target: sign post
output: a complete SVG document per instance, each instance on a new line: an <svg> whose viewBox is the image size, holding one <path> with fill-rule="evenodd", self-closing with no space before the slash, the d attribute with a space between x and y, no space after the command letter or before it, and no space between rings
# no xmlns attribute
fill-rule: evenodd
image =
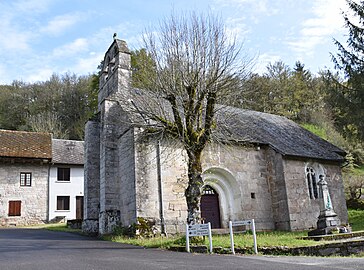
<svg viewBox="0 0 364 270"><path fill-rule="evenodd" d="M212 239L211 226L210 222L206 224L196 224L190 225L186 224L186 251L189 252L190 252L190 246L189 237L198 236L208 236L209 238L209 249L211 254L212 252L213 247L212 244Z"/></svg>
<svg viewBox="0 0 364 270"><path fill-rule="evenodd" d="M257 245L256 232L255 228L255 224L254 219L250 220L234 221L229 221L230 240L231 244L231 248L232 254L235 254L234 243L233 228L231 227L236 226L251 226L252 232L253 233L254 249L255 254L258 254Z"/></svg>

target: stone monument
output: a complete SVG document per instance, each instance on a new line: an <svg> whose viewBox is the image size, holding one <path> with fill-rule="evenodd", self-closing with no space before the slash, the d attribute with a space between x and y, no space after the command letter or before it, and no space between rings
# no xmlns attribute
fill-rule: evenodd
<svg viewBox="0 0 364 270"><path fill-rule="evenodd" d="M327 183L325 179L324 175L320 175L318 184L319 186L319 197L321 199L320 204L320 214L318 218L317 225L317 229L313 230L308 233L309 236L322 235L332 234L332 231L337 229L340 225L340 221L337 216L337 215L334 211L331 200L329 192Z"/></svg>

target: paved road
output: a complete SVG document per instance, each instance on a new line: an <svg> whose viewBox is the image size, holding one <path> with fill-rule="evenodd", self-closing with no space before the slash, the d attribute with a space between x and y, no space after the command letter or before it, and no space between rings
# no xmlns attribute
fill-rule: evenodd
<svg viewBox="0 0 364 270"><path fill-rule="evenodd" d="M165 251L156 249L144 249L139 247L103 241L70 233L53 232L44 230L30 229L0 229L0 270L62 270L66 269L73 270L103 270L130 269L134 270L145 269L151 270L156 269L222 269L226 270L235 269L263 270L267 269L278 270L293 269L297 270L340 269L364 269L364 259L342 258L324 258L290 257L244 256L191 254Z"/></svg>

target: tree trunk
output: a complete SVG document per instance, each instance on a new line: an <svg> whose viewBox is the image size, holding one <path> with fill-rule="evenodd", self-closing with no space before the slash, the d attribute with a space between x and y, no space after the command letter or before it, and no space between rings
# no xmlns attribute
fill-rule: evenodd
<svg viewBox="0 0 364 270"><path fill-rule="evenodd" d="M189 159L188 160L188 176L189 180L187 190L186 188L185 195L188 209L187 222L189 224L195 224L199 223L200 219L200 207L201 193L203 184L202 175L201 156L201 152L188 152Z"/></svg>

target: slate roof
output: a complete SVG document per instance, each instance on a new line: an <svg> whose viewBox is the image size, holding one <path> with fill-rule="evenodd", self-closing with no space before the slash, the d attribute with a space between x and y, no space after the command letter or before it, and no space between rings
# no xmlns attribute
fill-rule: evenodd
<svg viewBox="0 0 364 270"><path fill-rule="evenodd" d="M289 156L338 161L343 161L346 152L325 140L324 140L290 120L284 117L276 115L254 111L240 109L229 107L225 107L218 112L218 121L227 121L228 130L222 132L227 137L238 141L262 144L270 145L274 149L284 155ZM230 132L230 134L225 133Z"/></svg>
<svg viewBox="0 0 364 270"><path fill-rule="evenodd" d="M229 140L239 142L244 142L268 145L283 155L287 156L308 158L342 162L346 153L341 149L319 137L290 120L284 117L276 115L249 110L246 110L228 106L216 105L216 116L218 124L218 128L213 131L213 135L220 140ZM132 114L129 114L130 119L135 123L143 121L144 116L148 117L148 111L157 111L157 115L160 115L162 109L164 117L172 118L169 106L166 102L160 99L156 100L149 96L147 91L142 91L138 89L132 89L127 98L118 97L120 105L127 111L133 111L132 107L136 108ZM141 112L142 118L140 116Z"/></svg>
<svg viewBox="0 0 364 270"><path fill-rule="evenodd" d="M57 139L53 139L52 142L52 149L53 155L52 162L56 164L82 165L84 164L84 142L82 141L68 140Z"/></svg>
<svg viewBox="0 0 364 270"><path fill-rule="evenodd" d="M47 159L51 159L52 156L51 135L52 134L46 133L26 132L22 131L0 130L0 157L17 158L26 158Z"/></svg>

